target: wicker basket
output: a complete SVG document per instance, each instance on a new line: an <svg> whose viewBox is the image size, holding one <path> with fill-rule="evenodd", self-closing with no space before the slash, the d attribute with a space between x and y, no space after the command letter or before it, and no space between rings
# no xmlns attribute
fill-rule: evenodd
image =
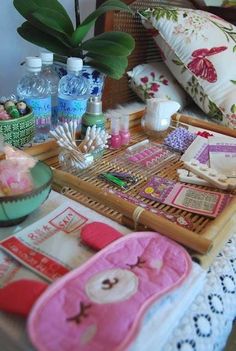
<svg viewBox="0 0 236 351"><path fill-rule="evenodd" d="M19 147L29 142L33 139L35 132L35 119L33 113L31 109L29 109L29 112L25 116L15 119L0 121L0 132L4 137L4 141L16 147Z"/></svg>

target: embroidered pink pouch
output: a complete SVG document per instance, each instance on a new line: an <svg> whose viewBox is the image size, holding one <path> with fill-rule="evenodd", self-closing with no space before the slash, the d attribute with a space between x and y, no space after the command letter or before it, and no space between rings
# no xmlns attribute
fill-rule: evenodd
<svg viewBox="0 0 236 351"><path fill-rule="evenodd" d="M151 232L141 232L130 234L114 242L91 258L87 263L67 274L51 285L35 304L31 312L28 322L28 329L31 340L38 351L118 351L125 350L134 339L138 331L141 318L150 304L180 284L187 276L191 269L191 259L183 247L157 233Z"/></svg>

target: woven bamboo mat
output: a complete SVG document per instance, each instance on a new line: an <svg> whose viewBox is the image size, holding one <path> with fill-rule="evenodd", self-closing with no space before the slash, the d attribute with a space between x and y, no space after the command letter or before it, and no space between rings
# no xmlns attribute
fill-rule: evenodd
<svg viewBox="0 0 236 351"><path fill-rule="evenodd" d="M160 169L142 172L138 171L134 167L127 164L121 167L115 162L125 150L125 147L118 150L107 150L101 159L96 161L89 169L77 172L70 172L75 175L79 185L75 191L66 173L62 183L55 181L53 186L54 190L62 193L68 197L94 210L103 215L112 219L133 229L135 224L131 216L126 216L125 211L120 211L110 203L107 206L106 199L101 200L94 193L92 197L90 191L86 191L85 187L94 187L95 191L104 193L109 189L118 189L98 178L99 174L109 171L127 171L138 178L138 182L124 191L126 193L145 203L155 209L161 210L167 213L185 217L193 224L190 233L196 234L199 238L206 239L213 244L210 251L203 254L198 251L193 249L193 245L185 245L189 248L192 247L189 251L195 259L200 262L202 266L207 267L211 262L231 235L236 223L236 202L234 199L215 220L211 219L204 216L195 214L139 197L138 193L150 177L156 175L177 181L177 175L176 171L182 164L177 157L168 162ZM55 169L61 169L58 160L58 154L59 150L54 141L52 141L36 150L32 148L28 150L31 154L36 156ZM139 127L133 127L132 134L131 145L146 139L147 137ZM135 230L154 229L150 222L146 221L145 224L139 223ZM184 231L180 226L171 223L172 227L167 230L168 237L168 230L173 232L180 228ZM163 137L155 138L155 142L162 143ZM160 217L156 216L157 228L160 221ZM227 133L228 128L222 131ZM152 136L148 138L152 140ZM232 194L236 194L235 190ZM82 181L82 186L79 182Z"/></svg>

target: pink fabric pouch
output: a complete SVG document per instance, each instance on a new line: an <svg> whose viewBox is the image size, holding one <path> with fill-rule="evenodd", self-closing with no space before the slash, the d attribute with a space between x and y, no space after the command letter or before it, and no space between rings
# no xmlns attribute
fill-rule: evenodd
<svg viewBox="0 0 236 351"><path fill-rule="evenodd" d="M183 247L157 233L151 232L140 232L128 235L115 241L97 254L85 264L69 273L51 285L40 297L32 309L28 322L28 331L33 345L40 351L117 351L126 350L137 334L142 316L150 304L183 282L191 270L191 259Z"/></svg>

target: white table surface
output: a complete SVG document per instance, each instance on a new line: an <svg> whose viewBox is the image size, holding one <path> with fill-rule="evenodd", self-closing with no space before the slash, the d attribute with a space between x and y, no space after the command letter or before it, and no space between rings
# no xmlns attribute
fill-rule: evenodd
<svg viewBox="0 0 236 351"><path fill-rule="evenodd" d="M195 263L195 277L182 290L169 297L153 306L145 317L143 323L140 334L136 341L129 350L136 351L180 351L218 351L223 350L232 326L232 322L236 315L236 229L229 241L215 260L206 275L205 281L199 277L204 275L203 271ZM25 329L26 323L25 319L10 314L0 313L0 351L34 350L29 341ZM15 227L0 228L1 239L13 234L37 220L41 218L63 202L66 199L57 193L52 192L49 198L41 208L27 218L22 224ZM97 220L97 216L102 217L95 212L81 205L82 210L87 211L88 215ZM161 325L158 315L163 313ZM119 229L119 225L112 221L110 222ZM188 310L182 313L187 305ZM168 335L168 339L166 342L166 335Z"/></svg>

